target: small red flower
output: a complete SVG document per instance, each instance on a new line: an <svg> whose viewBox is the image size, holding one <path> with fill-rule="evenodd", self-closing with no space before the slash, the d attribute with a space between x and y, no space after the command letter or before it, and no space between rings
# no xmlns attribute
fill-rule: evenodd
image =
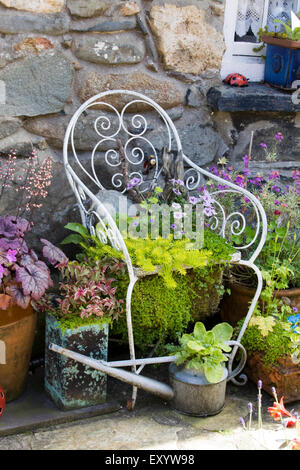
<svg viewBox="0 0 300 470"><path fill-rule="evenodd" d="M291 450L300 450L300 436L299 436L295 438L291 441L290 449L291 447Z"/></svg>
<svg viewBox="0 0 300 470"><path fill-rule="evenodd" d="M283 423L286 428L293 428L295 427L297 423L297 419L296 416L290 416L292 417L285 418Z"/></svg>
<svg viewBox="0 0 300 470"><path fill-rule="evenodd" d="M274 213L275 215L279 215L282 213L278 210L275 210Z"/></svg>
<svg viewBox="0 0 300 470"><path fill-rule="evenodd" d="M268 409L268 413L269 411L271 417L273 417L275 421L276 421L280 420L282 416L292 417L292 416L289 411L285 409L283 402L283 397L282 396L279 403L275 402L273 403L273 407L269 407Z"/></svg>

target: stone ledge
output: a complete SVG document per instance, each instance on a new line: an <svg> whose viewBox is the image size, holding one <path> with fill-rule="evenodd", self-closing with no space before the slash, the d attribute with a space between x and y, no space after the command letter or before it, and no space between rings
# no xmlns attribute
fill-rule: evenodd
<svg viewBox="0 0 300 470"><path fill-rule="evenodd" d="M257 83L249 83L248 87L235 88L225 84L210 88L207 93L207 103L213 110L232 112L250 111L279 112L300 112L300 103L296 105L292 101L292 92L285 92L265 84Z"/></svg>

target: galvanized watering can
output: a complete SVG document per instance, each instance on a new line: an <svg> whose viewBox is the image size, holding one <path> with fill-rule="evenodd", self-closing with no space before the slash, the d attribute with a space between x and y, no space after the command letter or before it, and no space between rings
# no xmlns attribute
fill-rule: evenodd
<svg viewBox="0 0 300 470"><path fill-rule="evenodd" d="M208 383L204 375L193 370L178 368L175 363L177 356L169 356L157 358L151 358L108 362L94 359L61 347L52 343L49 345L49 349L105 373L110 376L144 390L160 397L164 400L169 401L173 408L183 413L195 416L207 416L216 414L221 411L225 404L226 382L231 380L241 372L245 366L247 354L244 348L238 341L229 341L225 343L241 350L241 358L239 363L233 371L229 371L224 366L222 380L215 384ZM147 364L154 364L157 363L170 363L169 371L170 385L120 368L121 367L143 366Z"/></svg>

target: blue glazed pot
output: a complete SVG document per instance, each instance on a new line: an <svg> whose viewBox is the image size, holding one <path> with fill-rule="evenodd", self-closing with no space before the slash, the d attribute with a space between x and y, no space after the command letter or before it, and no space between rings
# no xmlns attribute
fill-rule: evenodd
<svg viewBox="0 0 300 470"><path fill-rule="evenodd" d="M108 338L108 325L91 324L72 329L62 330L57 320L52 315L46 314L45 376L45 389L47 393L60 409L67 410L92 406L106 402L106 394L107 378L106 374L89 367L55 352L49 350L49 344L52 343L98 360L107 360Z"/></svg>
<svg viewBox="0 0 300 470"><path fill-rule="evenodd" d="M294 89L293 82L300 79L300 41L293 41L286 39L280 39L269 36L263 36L262 40L267 44L267 48L264 81L274 86L289 90Z"/></svg>

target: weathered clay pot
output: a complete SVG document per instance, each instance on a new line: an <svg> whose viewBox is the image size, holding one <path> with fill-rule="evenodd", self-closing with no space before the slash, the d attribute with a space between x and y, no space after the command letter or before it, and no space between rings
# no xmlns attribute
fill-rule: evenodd
<svg viewBox="0 0 300 470"><path fill-rule="evenodd" d="M226 288L230 288L231 294L226 294L224 295L220 305L220 310L222 321L226 321L233 326L235 326L237 322L246 316L249 308L249 304L252 300L255 294L255 290L236 283L226 282ZM292 307L296 307L300 312L300 288L295 288L293 289L279 290L275 291L275 295L278 299L287 298L290 300Z"/></svg>
<svg viewBox="0 0 300 470"><path fill-rule="evenodd" d="M262 388L268 393L273 396L272 387L275 387L277 395L279 399L284 395L284 402L288 403L300 400L300 369L299 365L294 364L289 356L284 357L279 359L276 364L266 365L263 364L263 353L256 351L249 354L245 368L245 372L247 376L252 382L257 383L260 379L262 382Z"/></svg>
<svg viewBox="0 0 300 470"><path fill-rule="evenodd" d="M26 383L36 324L36 313L30 305L27 309L23 309L12 303L7 310L0 310L0 384L4 391L7 403L17 398L23 393Z"/></svg>

